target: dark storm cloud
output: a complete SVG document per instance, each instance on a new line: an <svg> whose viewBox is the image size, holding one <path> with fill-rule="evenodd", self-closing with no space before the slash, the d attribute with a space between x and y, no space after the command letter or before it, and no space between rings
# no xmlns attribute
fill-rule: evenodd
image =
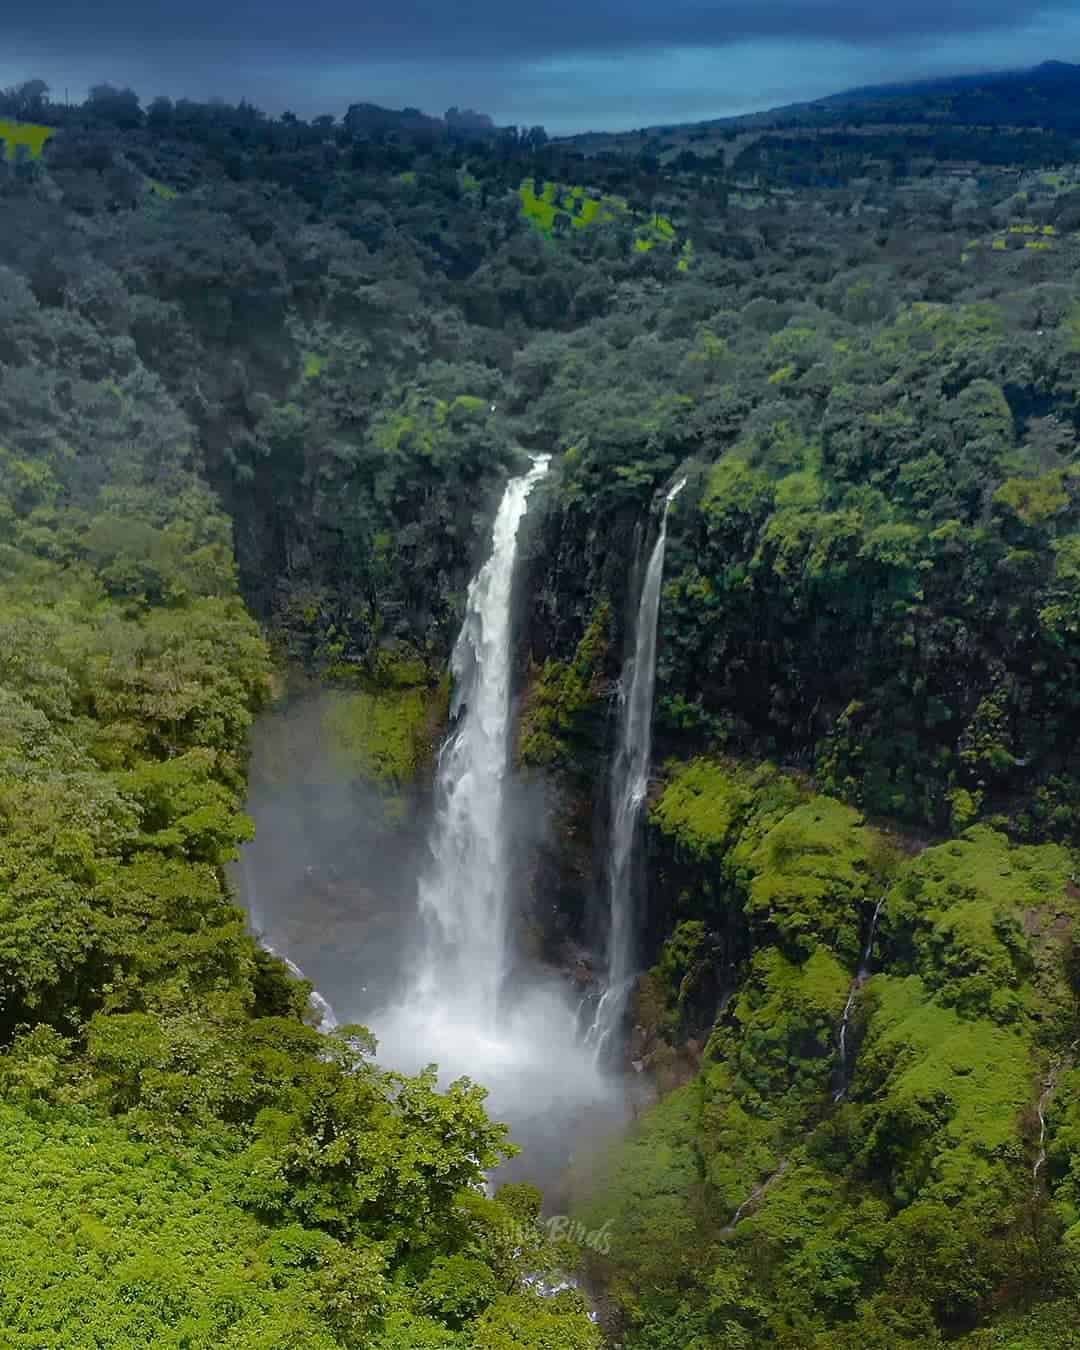
<svg viewBox="0 0 1080 1350"><path fill-rule="evenodd" d="M538 3L492 0L437 5L425 0L268 0L260 4L205 0L151 4L141 0L44 0L3 18L9 58L20 48L69 58L143 46L151 68L185 61L187 44L228 45L240 61L275 47L300 59L323 57L365 63L432 59L515 60L672 47L718 48L739 41L766 39L838 41L862 45L991 32L1021 27L1037 17L1073 11L1071 0L900 0L884 4L877 0L645 0L548 0Z"/></svg>
<svg viewBox="0 0 1080 1350"><path fill-rule="evenodd" d="M352 101L367 100L397 107L407 103L438 112L455 103L480 107L503 123L544 123L553 132L630 127L721 116L813 98L862 84L1030 65L1050 57L1080 58L1080 14L1075 0L685 0L474 0L438 5L427 0L39 0L8 0L0 29L0 86L34 75L48 80L55 94L79 100L93 83L129 84L143 96L246 98L272 114L290 108L303 116L342 111Z"/></svg>

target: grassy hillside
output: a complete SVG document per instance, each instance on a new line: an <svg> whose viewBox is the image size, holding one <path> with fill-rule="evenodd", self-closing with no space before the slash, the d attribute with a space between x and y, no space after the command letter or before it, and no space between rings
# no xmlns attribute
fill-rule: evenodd
<svg viewBox="0 0 1080 1350"><path fill-rule="evenodd" d="M21 148L32 158L36 159L40 157L48 140L56 134L56 128L37 124L20 122L5 118L0 118L0 141L4 141L6 158L11 161L16 161Z"/></svg>

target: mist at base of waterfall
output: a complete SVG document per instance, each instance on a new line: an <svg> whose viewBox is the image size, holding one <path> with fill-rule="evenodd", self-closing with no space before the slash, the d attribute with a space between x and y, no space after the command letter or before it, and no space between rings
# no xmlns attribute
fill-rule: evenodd
<svg viewBox="0 0 1080 1350"><path fill-rule="evenodd" d="M429 864L430 806L412 801L405 819L386 820L377 792L344 774L327 729L327 713L342 695L314 686L260 716L253 730L247 810L256 822L256 835L231 873L253 929L267 945L298 966L332 1007L337 1021L365 1024L380 1040L376 1063L405 1072L437 1062L442 1084L465 1075L489 1090L488 1114L507 1123L522 1154L498 1170L493 1180L530 1180L544 1188L548 1212L561 1212L560 1187L569 1162L578 1164L595 1142L609 1139L625 1121L623 1082L594 1068L594 1051L578 1043L577 1009L581 999L564 973L521 955L502 987L497 1031L480 1028L448 989L418 994L416 965L424 949L424 929L417 901L417 879ZM533 792L514 804L512 827L521 850L546 837L545 803Z"/></svg>
<svg viewBox="0 0 1080 1350"><path fill-rule="evenodd" d="M559 1207L559 1183L578 1151L622 1129L628 1113L624 1080L598 1070L593 1050L582 1043L575 1008L570 1005L563 980L538 970L534 982L515 995L493 1026L477 1024L467 1008L439 996L416 997L368 1016L366 1023L379 1041L378 1059L381 1064L412 1074L435 1062L442 1087L464 1076L488 1089L488 1115L510 1125L512 1141L523 1149L522 1154L496 1170L492 1181L530 1180L544 1188L548 1210Z"/></svg>
<svg viewBox="0 0 1080 1350"><path fill-rule="evenodd" d="M528 1149L522 1171L534 1179L546 1174L556 1157L563 1172L577 1123L614 1110L620 1097L614 1085L593 1067L592 1056L581 1045L565 987L545 980L540 969L518 965L513 932L523 894L512 889L513 854L525 844L511 812L511 772L514 580L520 530L533 490L549 471L550 455L536 455L528 471L507 481L492 525L488 555L469 585L463 621L450 659L453 684L450 726L438 756L427 866L418 881L420 928L415 977L386 1009L369 1018L386 1062L413 1072L436 1062L444 1085L464 1075L488 1089L490 1114L511 1124L516 1140Z"/></svg>

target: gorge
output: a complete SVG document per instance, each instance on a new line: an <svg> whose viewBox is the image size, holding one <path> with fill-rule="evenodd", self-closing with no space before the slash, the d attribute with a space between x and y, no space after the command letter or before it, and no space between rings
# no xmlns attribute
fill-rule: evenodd
<svg viewBox="0 0 1080 1350"><path fill-rule="evenodd" d="M592 1022L584 1026L568 985L552 971L522 965L514 955L510 856L519 845L507 807L513 720L513 598L519 534L532 491L548 472L550 456L536 456L528 472L508 481L494 518L489 555L469 585L466 612L451 658L450 729L437 755L433 819L418 885L418 926L407 942L392 1001L380 1009L364 998L363 962L338 946L342 964L333 975L336 1003L375 1031L383 1060L410 1073L436 1062L446 1083L465 1073L491 1090L493 1108L526 1146L525 1172L557 1187L559 1174L571 1160L575 1131L600 1134L621 1120L625 1022L637 971L640 894L635 879L651 757L651 731L661 590L670 509L687 482L683 477L665 493L657 537L650 551L636 608L632 648L618 682L618 722L610 774L606 880L608 927L604 982L592 999ZM248 845L238 879L257 932L266 922L259 901L260 845ZM299 894L284 894L274 921L279 926L302 924ZM326 1031L338 1027L340 1018L317 988L311 998ZM292 972L303 978L301 968L285 956Z"/></svg>
<svg viewBox="0 0 1080 1350"><path fill-rule="evenodd" d="M491 528L490 553L469 585L464 619L451 656L450 728L436 758L433 816L417 883L416 925L407 925L391 999L381 1008L365 997L364 957L337 944L339 959L330 975L336 1006L375 1031L382 1061L411 1074L434 1062L445 1084L465 1074L490 1090L493 1111L512 1125L514 1140L526 1146L520 1172L556 1188L573 1152L574 1139L612 1131L623 1113L618 1067L596 1064L591 1033L583 1039L568 983L555 971L523 960L513 949L517 930L510 855L528 839L518 838L508 806L513 718L513 599L519 535L532 492L548 472L550 456L536 456L528 472L507 482ZM620 809L639 811L648 760L648 739L660 587L667 507L642 594L639 641L632 667L632 728L620 735L621 754L632 753L635 780L619 787L639 795ZM238 880L257 930L264 922L257 878L264 865L257 840L247 847ZM300 893L281 893L272 922L279 928L304 926ZM623 853L613 865L627 884L631 838L622 829L611 845ZM327 1031L336 1028L340 1019L317 989L311 997ZM613 911L615 941L621 941L623 917ZM284 957L295 974L303 974L290 957Z"/></svg>
<svg viewBox="0 0 1080 1350"><path fill-rule="evenodd" d="M42 102L33 156L0 163L0 1134L0 1344L58 1347L415 1350L1069 1350L1080 1296L1080 446L1080 139L1034 84L1023 106L1053 126L960 125L941 92L818 110L744 128L660 128L616 145L391 128L376 136L220 103Z"/></svg>

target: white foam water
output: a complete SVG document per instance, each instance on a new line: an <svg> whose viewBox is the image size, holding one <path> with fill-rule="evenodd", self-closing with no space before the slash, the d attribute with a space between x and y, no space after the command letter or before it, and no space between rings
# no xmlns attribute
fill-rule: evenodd
<svg viewBox="0 0 1080 1350"><path fill-rule="evenodd" d="M419 907L425 935L416 977L399 1002L368 1019L379 1041L379 1060L409 1072L437 1062L442 1083L465 1075L489 1088L491 1114L512 1123L515 1138L527 1145L533 1174L563 1168L575 1119L605 1103L614 1109L619 1093L595 1071L591 1058L578 1043L576 1018L563 982L536 972L506 989L513 958L508 939L510 854L505 804L510 749L512 649L511 601L519 531L531 492L548 470L549 456L539 456L527 473L508 482L494 522L490 555L470 585L466 615L451 660L454 688L451 731L440 752L436 778L436 815L430 837L430 865L419 883Z"/></svg>

